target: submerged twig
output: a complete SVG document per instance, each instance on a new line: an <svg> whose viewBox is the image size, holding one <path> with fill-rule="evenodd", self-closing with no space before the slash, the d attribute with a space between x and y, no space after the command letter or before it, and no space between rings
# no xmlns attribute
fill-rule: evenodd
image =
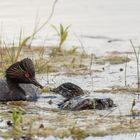
<svg viewBox="0 0 140 140"><path fill-rule="evenodd" d="M90 66L89 67L90 73L89 71L90 74L92 86L92 92L93 90L93 83L92 70L93 58L93 54L91 54Z"/></svg>
<svg viewBox="0 0 140 140"><path fill-rule="evenodd" d="M127 86L127 77L126 79L127 75L127 64L128 54L127 54L125 66L124 76L125 80L125 86Z"/></svg>

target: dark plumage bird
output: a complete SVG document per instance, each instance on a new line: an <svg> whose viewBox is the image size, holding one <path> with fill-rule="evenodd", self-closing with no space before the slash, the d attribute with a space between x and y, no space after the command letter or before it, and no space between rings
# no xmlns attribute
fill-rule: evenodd
<svg viewBox="0 0 140 140"><path fill-rule="evenodd" d="M63 96L64 97L68 99L72 98L77 96L84 95L84 91L78 86L72 83L68 82L66 83L64 83L59 86L58 87L53 89L52 91Z"/></svg>
<svg viewBox="0 0 140 140"><path fill-rule="evenodd" d="M6 71L6 80L0 80L0 101L10 101L27 100L36 100L38 96L39 92L38 88L37 87L43 88L43 86L38 83L35 78L35 69L32 60L28 58L26 58L20 61L15 63L9 67Z"/></svg>

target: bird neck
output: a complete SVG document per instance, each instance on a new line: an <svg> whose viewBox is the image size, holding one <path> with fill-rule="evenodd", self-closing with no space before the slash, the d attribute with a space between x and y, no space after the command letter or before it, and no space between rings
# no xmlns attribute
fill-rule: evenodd
<svg viewBox="0 0 140 140"><path fill-rule="evenodd" d="M6 97L7 100L11 101L15 101L18 100L16 101L22 100L26 100L26 95L24 90L20 87L18 82L14 80L12 80L7 78L7 83L9 90L9 92L7 94L8 97Z"/></svg>
<svg viewBox="0 0 140 140"><path fill-rule="evenodd" d="M9 89L11 89L19 87L19 84L15 81L8 78L7 77L7 82Z"/></svg>
<svg viewBox="0 0 140 140"><path fill-rule="evenodd" d="M18 93L16 94L21 94L25 95L25 91L20 87L18 82L14 80L12 80L7 78L7 84L11 93L13 92L14 94Z"/></svg>

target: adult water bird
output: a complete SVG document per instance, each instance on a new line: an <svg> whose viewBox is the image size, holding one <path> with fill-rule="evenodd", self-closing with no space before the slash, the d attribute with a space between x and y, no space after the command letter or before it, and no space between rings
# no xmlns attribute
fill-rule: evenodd
<svg viewBox="0 0 140 140"><path fill-rule="evenodd" d="M13 101L26 100L30 100L32 101L37 99L38 97L39 91L37 87L42 88L44 87L38 82L37 81L35 77L35 70L34 65L31 59L27 58L24 59L13 64L6 70L6 76L5 74L6 79L1 79L0 82L0 101Z"/></svg>

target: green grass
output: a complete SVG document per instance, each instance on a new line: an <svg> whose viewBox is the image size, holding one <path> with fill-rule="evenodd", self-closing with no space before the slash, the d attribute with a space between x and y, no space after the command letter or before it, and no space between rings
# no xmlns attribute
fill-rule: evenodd
<svg viewBox="0 0 140 140"><path fill-rule="evenodd" d="M63 45L66 40L68 36L68 30L70 26L70 25L66 27L64 27L61 23L58 29L55 25L52 25L53 28L56 32L59 38L58 49L61 53L62 44Z"/></svg>
<svg viewBox="0 0 140 140"><path fill-rule="evenodd" d="M22 114L21 110L17 109L14 109L12 114L13 128L18 132L19 131L20 132L22 128L21 129L22 121Z"/></svg>

